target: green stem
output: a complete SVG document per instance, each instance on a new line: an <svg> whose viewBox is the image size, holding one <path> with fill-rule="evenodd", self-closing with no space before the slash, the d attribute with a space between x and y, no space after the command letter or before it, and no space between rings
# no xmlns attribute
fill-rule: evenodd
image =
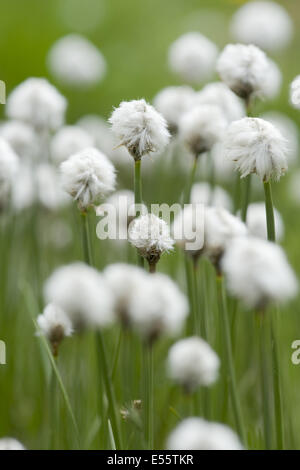
<svg viewBox="0 0 300 470"><path fill-rule="evenodd" d="M247 176L246 176L243 181L243 192L242 197L243 197L242 201L241 216L243 222L246 222L247 215L247 211L250 199L251 191L251 174Z"/></svg>
<svg viewBox="0 0 300 470"><path fill-rule="evenodd" d="M225 351L226 355L227 375L227 382L230 388L231 398L235 421L237 430L240 436L243 443L246 444L246 437L239 398L237 388L236 376L235 371L233 358L231 341L230 328L227 307L226 295L225 291L224 286L223 276L217 276L217 284L218 300L221 319L222 323Z"/></svg>
<svg viewBox="0 0 300 470"><path fill-rule="evenodd" d="M206 337L206 331L204 331L205 325L205 324L201 310L200 300L199 293L199 284L198 265L197 261L193 260L192 273L193 271L193 282L194 296L195 306L193 332L194 334L199 335L201 334L205 339Z"/></svg>
<svg viewBox="0 0 300 470"><path fill-rule="evenodd" d="M270 181L264 181L263 186L264 184L265 202L266 212L267 228L268 240L274 242L275 240L275 228L274 213L272 196L271 185Z"/></svg>
<svg viewBox="0 0 300 470"><path fill-rule="evenodd" d="M91 246L89 232L89 228L88 213L86 212L81 212L82 235L82 242L83 254L84 260L87 264L92 265Z"/></svg>
<svg viewBox="0 0 300 470"><path fill-rule="evenodd" d="M141 159L137 160L135 160L134 165L134 187L135 205L141 205L142 203L142 190L141 169ZM137 263L140 267L144 267L144 259L138 253L137 255ZM136 217L138 217L142 213L138 210L136 213Z"/></svg>
<svg viewBox="0 0 300 470"><path fill-rule="evenodd" d="M196 307L194 294L194 290L193 286L194 282L193 276L191 272L191 261L189 256L185 254L184 259L185 266L186 282L187 290L189 302L190 310L190 316L189 316L191 323L189 323L188 328L188 334L193 334L194 332L194 324L196 316Z"/></svg>
<svg viewBox="0 0 300 470"><path fill-rule="evenodd" d="M237 172L236 177L234 193L234 213L236 214L240 208L241 196L241 180L239 172L238 174Z"/></svg>
<svg viewBox="0 0 300 470"><path fill-rule="evenodd" d="M276 426L277 446L277 450L282 450L284 447L284 437L283 414L283 408L281 388L280 380L279 367L279 360L278 347L276 339L277 336L275 327L276 317L275 320L272 317L271 322L271 329L272 351L273 370L274 392L275 418Z"/></svg>
<svg viewBox="0 0 300 470"><path fill-rule="evenodd" d="M269 450L271 449L272 436L272 426L270 404L270 392L268 360L269 354L268 343L269 345L268 336L269 332L266 321L267 319L264 313L258 313L259 331L259 339L260 361L261 387L263 414L264 433L266 449Z"/></svg>
<svg viewBox="0 0 300 470"><path fill-rule="evenodd" d="M154 417L154 392L153 369L153 345L146 345L144 351L144 374L145 378L144 389L144 410L145 432L145 439L149 450L153 450L154 443L153 438L153 433L154 425L153 421Z"/></svg>

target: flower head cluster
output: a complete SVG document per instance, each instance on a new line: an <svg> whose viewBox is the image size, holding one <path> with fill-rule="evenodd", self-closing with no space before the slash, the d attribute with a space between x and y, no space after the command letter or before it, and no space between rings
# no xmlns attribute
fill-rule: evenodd
<svg viewBox="0 0 300 470"><path fill-rule="evenodd" d="M181 36L170 46L168 58L170 69L183 80L192 83L199 83L210 79L214 72L218 51L217 46L207 38L198 32L191 32Z"/></svg>
<svg viewBox="0 0 300 470"><path fill-rule="evenodd" d="M45 308L42 314L39 315L37 319L37 323L40 329L40 333L47 337L51 345L54 356L57 356L58 348L62 340L66 337L71 336L73 329L71 320L61 308L53 304L48 304Z"/></svg>
<svg viewBox="0 0 300 470"><path fill-rule="evenodd" d="M0 136L9 143L12 148L17 154L20 158L33 159L36 157L37 151L37 137L33 129L30 125L19 121L11 120L4 123L0 126Z"/></svg>
<svg viewBox="0 0 300 470"><path fill-rule="evenodd" d="M221 261L221 266L227 281L228 288L232 294L242 300L249 308L264 309L269 302L284 302L292 298L296 295L298 288L297 281L282 249L276 244L260 239L247 237L233 239L228 245L224 255Z"/></svg>
<svg viewBox="0 0 300 470"><path fill-rule="evenodd" d="M280 5L272 1L253 1L245 4L235 13L231 25L231 30L232 34L237 41L250 44L254 44L265 50L271 51L275 51L283 49L288 45L292 37L293 29L292 21L286 10Z"/></svg>
<svg viewBox="0 0 300 470"><path fill-rule="evenodd" d="M202 339L196 336L194 337L186 338L178 341L171 347L168 354L167 363L169 375L173 380L183 386L187 392L192 392L199 386L208 386L214 383L218 376L218 372L220 361L217 355L208 344Z"/></svg>
<svg viewBox="0 0 300 470"><path fill-rule="evenodd" d="M37 129L44 129L55 130L62 126L64 122L65 114L67 103L66 99L45 79L41 78L29 78L19 85L12 91L7 100L6 113L9 118L19 120L30 124Z"/></svg>
<svg viewBox="0 0 300 470"><path fill-rule="evenodd" d="M55 164L59 164L66 160L71 156L81 151L94 145L94 139L85 131L78 126L65 126L60 129L53 137L51 141L50 150L52 160Z"/></svg>
<svg viewBox="0 0 300 470"><path fill-rule="evenodd" d="M290 91L290 99L291 103L295 108L300 109L300 75L298 75L293 81L291 84Z"/></svg>
<svg viewBox="0 0 300 470"><path fill-rule="evenodd" d="M183 114L194 106L194 102L196 95L195 91L191 87L185 86L172 86L162 89L155 97L153 103L158 112L162 114L168 123L169 129L172 133L176 133L178 129L178 125L181 118Z"/></svg>
<svg viewBox="0 0 300 470"><path fill-rule="evenodd" d="M62 185L65 191L72 196L75 201L78 201L79 208L84 211L92 204L96 203L102 198L109 194L115 188L115 171L113 166L106 156L95 148L91 147L83 150L75 154L62 163L60 167L62 179Z"/></svg>
<svg viewBox="0 0 300 470"><path fill-rule="evenodd" d="M219 423L205 421L203 418L191 417L182 421L170 434L167 443L167 448L173 450L242 450L242 445L237 435L228 427Z"/></svg>
<svg viewBox="0 0 300 470"><path fill-rule="evenodd" d="M70 34L56 41L50 50L47 60L50 71L57 80L64 84L76 87L87 87L98 83L104 77L106 70L106 62L101 52L89 41L85 37L75 34Z"/></svg>
<svg viewBox="0 0 300 470"><path fill-rule="evenodd" d="M267 181L271 179L278 180L284 174L287 169L286 150L286 142L284 138L278 130L271 123L259 118L246 118L231 123L227 131L224 143L225 157L235 163L236 168L241 174L242 178L252 173L256 173L263 181Z"/></svg>
<svg viewBox="0 0 300 470"><path fill-rule="evenodd" d="M124 145L135 160L139 160L144 155L154 152L162 152L169 141L170 135L167 128L167 123L163 116L159 113L143 99L126 102L122 102L113 112L109 120L113 132L119 140L120 145Z"/></svg>

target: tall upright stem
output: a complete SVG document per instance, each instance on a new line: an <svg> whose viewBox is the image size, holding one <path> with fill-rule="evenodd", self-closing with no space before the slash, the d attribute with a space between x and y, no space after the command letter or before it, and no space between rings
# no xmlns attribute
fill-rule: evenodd
<svg viewBox="0 0 300 470"><path fill-rule="evenodd" d="M272 196L271 185L270 181L264 181L263 186L264 184L265 202L267 226L268 241L275 241L275 228L274 213Z"/></svg>
<svg viewBox="0 0 300 470"><path fill-rule="evenodd" d="M141 159L137 160L135 160L134 165L134 187L135 205L141 205L142 203L142 191L141 170ZM137 252L137 264L142 267L144 267L144 259ZM140 211L136 211L136 217L140 216Z"/></svg>
<svg viewBox="0 0 300 470"><path fill-rule="evenodd" d="M246 222L247 215L247 211L250 199L251 191L251 175L249 175L244 178L243 183L242 205L241 212L241 216L243 221Z"/></svg>
<svg viewBox="0 0 300 470"><path fill-rule="evenodd" d="M259 317L258 319L259 323L259 337L260 359L261 387L262 400L263 416L264 432L266 449L271 450L272 434L271 410L270 408L270 394L269 373L268 360L269 353L268 346L268 336L269 332L267 326L265 314L258 313Z"/></svg>
<svg viewBox="0 0 300 470"><path fill-rule="evenodd" d="M153 344L145 345L144 354L144 419L145 439L149 450L153 450L154 443L153 439L154 417L154 391L153 368Z"/></svg>

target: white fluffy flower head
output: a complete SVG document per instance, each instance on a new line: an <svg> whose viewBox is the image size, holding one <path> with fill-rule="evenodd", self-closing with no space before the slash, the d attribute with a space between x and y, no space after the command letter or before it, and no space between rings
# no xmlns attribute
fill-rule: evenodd
<svg viewBox="0 0 300 470"><path fill-rule="evenodd" d="M171 70L183 80L192 83L199 83L210 79L214 72L218 51L217 46L207 38L198 32L190 32L179 37L170 47L168 57L169 66Z"/></svg>
<svg viewBox="0 0 300 470"><path fill-rule="evenodd" d="M20 450L25 450L25 448L22 443L17 440L17 439L9 437L5 437L0 439L0 450L7 450L11 451Z"/></svg>
<svg viewBox="0 0 300 470"><path fill-rule="evenodd" d="M246 223L250 234L255 237L261 238L267 240L267 232L266 211L264 202L257 202L249 205L247 211ZM274 208L275 229L276 237L277 241L281 241L283 237L284 233L284 226L282 218L279 212Z"/></svg>
<svg viewBox="0 0 300 470"><path fill-rule="evenodd" d="M186 86L172 86L162 89L155 97L153 103L158 112L162 114L167 121L169 126L169 130L173 133L176 133L178 129L178 124L183 114L194 106L194 102L196 94L194 90L190 87Z"/></svg>
<svg viewBox="0 0 300 470"><path fill-rule="evenodd" d="M5 122L1 125L0 130L0 134L10 145L20 158L24 158L33 159L36 157L37 149L37 137L32 127L29 125L19 121L13 120Z"/></svg>
<svg viewBox="0 0 300 470"><path fill-rule="evenodd" d="M37 129L44 129L55 130L62 126L64 122L65 114L67 103L66 99L58 92L58 90L45 79L41 78L29 78L16 87L7 98L6 113L9 118L23 121L31 125Z"/></svg>
<svg viewBox="0 0 300 470"><path fill-rule="evenodd" d="M298 75L293 81L291 84L290 89L290 99L291 103L295 108L300 109L300 75Z"/></svg>
<svg viewBox="0 0 300 470"><path fill-rule="evenodd" d="M231 123L227 131L224 143L225 157L235 163L236 168L240 173L242 178L252 173L256 173L262 181L267 181L271 179L278 180L287 171L287 161L286 157L287 149L286 141L279 131L271 123L259 118L246 118Z"/></svg>
<svg viewBox="0 0 300 470"><path fill-rule="evenodd" d="M142 257L147 259L150 265L155 264L163 253L173 250L174 242L170 235L170 230L168 224L162 219L151 213L150 214L142 215L131 222L128 231L128 238L130 243L137 248Z"/></svg>
<svg viewBox="0 0 300 470"><path fill-rule="evenodd" d="M286 10L280 4L270 1L253 1L247 3L240 8L233 17L231 25L231 30L232 34L237 41L250 44L254 44L267 51L277 51L285 48L289 43L292 37L293 31L293 26L292 21Z"/></svg>
<svg viewBox="0 0 300 470"><path fill-rule="evenodd" d="M209 151L215 143L219 141L222 137L226 127L226 120L220 108L214 105L200 105L195 107L190 111L186 112L182 117L179 123L179 136L193 154L193 155L197 156L202 153Z"/></svg>
<svg viewBox="0 0 300 470"><path fill-rule="evenodd" d="M77 153L62 163L60 167L62 179L62 185L65 191L72 196L75 201L78 201L79 208L84 211L92 204L99 202L100 199L112 192L115 186L115 170L112 164L105 155L95 148L91 147L83 150Z"/></svg>
<svg viewBox="0 0 300 470"><path fill-rule="evenodd" d="M0 207L6 204L10 195L13 183L17 173L19 166L19 158L14 151L10 146L4 139L0 137Z"/></svg>
<svg viewBox="0 0 300 470"><path fill-rule="evenodd" d="M78 126L65 126L60 129L53 137L51 141L50 149L51 157L54 163L58 164L58 165L76 153L77 153L86 148L94 146L94 139L85 131Z"/></svg>
<svg viewBox="0 0 300 470"><path fill-rule="evenodd" d="M298 288L297 280L291 268L281 247L273 243L256 238L246 237L233 239L227 248L221 262L222 270L225 275L229 291L235 296L242 300L248 308L264 309L269 302L284 302L289 300L296 295Z"/></svg>
<svg viewBox="0 0 300 470"><path fill-rule="evenodd" d="M205 421L204 419L196 417L190 417L180 422L178 426L173 430L169 436L167 443L167 448L171 450L242 450L243 448L238 436L228 427L223 424Z"/></svg>
<svg viewBox="0 0 300 470"><path fill-rule="evenodd" d="M120 145L124 145L135 160L139 160L144 155L154 152L162 152L169 141L170 135L167 128L167 123L163 116L159 113L143 99L126 102L122 102L113 112L109 120L113 132L119 140Z"/></svg>
<svg viewBox="0 0 300 470"><path fill-rule="evenodd" d="M42 314L39 315L37 319L37 323L40 329L40 333L46 336L51 344L53 353L55 355L57 355L58 347L62 340L66 337L71 336L73 330L72 323L70 319L62 309L58 306L54 304L48 304L45 308Z"/></svg>
<svg viewBox="0 0 300 470"><path fill-rule="evenodd" d="M201 338L195 336L180 340L171 347L168 354L167 363L169 376L176 382L183 386L187 392L192 392L199 386L207 386L211 385L217 380L220 361L217 355L208 344Z"/></svg>

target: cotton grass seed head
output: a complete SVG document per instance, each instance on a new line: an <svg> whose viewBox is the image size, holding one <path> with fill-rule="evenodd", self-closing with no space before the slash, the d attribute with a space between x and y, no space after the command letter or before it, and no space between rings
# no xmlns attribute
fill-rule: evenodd
<svg viewBox="0 0 300 470"><path fill-rule="evenodd" d="M247 3L237 10L232 20L231 27L231 32L235 40L243 43L256 45L264 50L276 52L285 48L291 40L293 32L293 26L291 18L285 9L277 3L270 1L253 1Z"/></svg>
<svg viewBox="0 0 300 470"><path fill-rule="evenodd" d="M231 198L229 194L222 188L218 186L211 187L209 183L204 182L200 183L196 183L192 186L191 193L191 204L203 204L207 206L221 207L231 212L233 206Z"/></svg>
<svg viewBox="0 0 300 470"><path fill-rule="evenodd" d="M175 134L178 130L178 124L183 114L194 106L194 102L196 95L195 91L191 87L187 86L172 86L163 89L155 96L153 102L154 106L164 117L168 123L169 129L171 133Z"/></svg>
<svg viewBox="0 0 300 470"><path fill-rule="evenodd" d="M61 308L69 317L73 325L74 329L80 329L84 327L104 327L111 324L114 319L114 304L112 292L103 276L95 269L81 262L76 262L56 269L46 281L44 285L44 296L47 303L53 303Z"/></svg>
<svg viewBox="0 0 300 470"><path fill-rule="evenodd" d="M217 64L217 70L222 80L230 89L240 97L244 99L248 102L251 98L260 97L265 97L267 84L269 79L270 71L270 62L265 53L254 45L228 44L219 57Z"/></svg>
<svg viewBox="0 0 300 470"><path fill-rule="evenodd" d="M210 150L216 142L218 142L222 137L226 127L226 120L220 108L214 105L199 105L184 114L179 123L179 135L181 139L196 158L199 155Z"/></svg>
<svg viewBox="0 0 300 470"><path fill-rule="evenodd" d="M228 245L221 262L222 271L224 272L228 288L231 294L242 300L247 307L259 310L263 310L269 302L276 302L283 303L291 299L296 295L298 288L298 284L295 276L291 268L281 247L271 242L256 238L248 237L242 238L235 238Z"/></svg>
<svg viewBox="0 0 300 470"><path fill-rule="evenodd" d="M70 34L56 41L50 50L47 59L47 63L51 74L60 82L68 86L85 88L96 84L102 80L106 72L106 62L102 54L97 47L84 37L77 34Z"/></svg>
<svg viewBox="0 0 300 470"><path fill-rule="evenodd" d="M28 123L38 130L46 129L51 130L55 130L62 126L64 122L67 105L66 99L60 94L56 88L43 78L29 78L15 88L8 97L6 107L6 113L9 118L19 120Z"/></svg>
<svg viewBox="0 0 300 470"><path fill-rule="evenodd" d="M183 386L188 393L192 392L199 386L207 386L211 385L217 380L220 361L217 355L208 344L201 338L195 336L180 340L171 347L168 353L167 364L169 376L177 383Z"/></svg>
<svg viewBox="0 0 300 470"><path fill-rule="evenodd" d="M167 449L174 450L242 450L243 448L238 436L228 427L219 423L205 421L204 419L196 417L191 417L185 419L179 423L169 436L167 442Z"/></svg>
<svg viewBox="0 0 300 470"><path fill-rule="evenodd" d="M246 220L246 224L248 228L250 234L255 237L261 238L267 240L267 232L266 211L264 202L256 202L258 203L253 203L248 206ZM276 237L276 241L281 241L283 237L284 233L284 226L282 218L279 212L274 208L275 229Z"/></svg>
<svg viewBox="0 0 300 470"><path fill-rule="evenodd" d="M284 174L287 169L287 161L286 157L287 149L287 142L276 127L269 122L259 118L245 118L231 123L227 131L224 143L224 149L225 155L230 161L234 162L236 168L240 173L242 178L252 173L256 173L262 181L268 181L271 179L277 181Z"/></svg>
<svg viewBox="0 0 300 470"><path fill-rule="evenodd" d="M19 168L19 158L11 147L4 139L0 137L0 208L6 205L8 201L10 196L13 183Z"/></svg>
<svg viewBox="0 0 300 470"><path fill-rule="evenodd" d="M3 450L15 451L16 450L26 450L22 443L17 440L17 439L9 437L5 437L0 439L0 451Z"/></svg>
<svg viewBox="0 0 300 470"><path fill-rule="evenodd" d="M65 207L69 205L71 201L70 197L61 187L59 174L57 169L48 163L42 163L33 168L34 183L34 187L36 194L36 199L43 207L53 211L58 210Z"/></svg>
<svg viewBox="0 0 300 470"><path fill-rule="evenodd" d="M48 304L45 308L42 314L39 315L37 319L37 323L40 330L39 333L44 335L49 341L51 345L53 354L56 357L58 353L58 348L60 344L65 337L71 336L73 330L72 323L70 319L64 311L59 307L54 304Z"/></svg>
<svg viewBox="0 0 300 470"><path fill-rule="evenodd" d="M139 160L145 155L154 152L162 152L168 143L170 136L167 127L167 123L163 116L159 113L143 99L126 102L122 102L113 112L109 120L113 132L118 139L120 145L124 145L135 160Z"/></svg>
<svg viewBox="0 0 300 470"><path fill-rule="evenodd" d="M36 134L31 126L24 123L20 121L15 120L11 120L3 123L0 127L0 136L4 138L10 145L20 158L25 158L31 160L36 158L37 150L37 138Z"/></svg>
<svg viewBox="0 0 300 470"><path fill-rule="evenodd" d="M298 75L293 81L291 84L290 89L290 101L293 106L297 109L300 109L300 75Z"/></svg>
<svg viewBox="0 0 300 470"><path fill-rule="evenodd" d="M71 156L81 151L94 145L94 139L85 131L78 126L64 126L55 134L51 140L50 149L51 158L54 163L58 165L69 158Z"/></svg>
<svg viewBox="0 0 300 470"><path fill-rule="evenodd" d="M152 342L161 335L173 336L179 334L182 329L189 310L187 298L180 290L176 284L166 275L158 273L148 274L144 282L140 284L139 288L131 298L129 304L128 310L133 327L138 331L147 342Z"/></svg>
<svg viewBox="0 0 300 470"><path fill-rule="evenodd" d="M208 80L213 76L218 52L217 46L207 38L198 32L191 32L183 35L176 40L169 48L168 59L169 66L172 72L177 75L183 80L189 83L195 83L197 84Z"/></svg>
<svg viewBox="0 0 300 470"><path fill-rule="evenodd" d="M105 155L93 147L89 147L75 154L62 163L60 167L63 188L78 204L80 210L85 211L91 205L98 202L114 190L115 184L115 168Z"/></svg>
<svg viewBox="0 0 300 470"><path fill-rule="evenodd" d="M162 219L151 213L139 217L132 221L128 230L128 240L138 250L139 254L147 260L150 266L155 266L163 253L167 253L173 250L174 241L170 235L170 230L168 224Z"/></svg>

